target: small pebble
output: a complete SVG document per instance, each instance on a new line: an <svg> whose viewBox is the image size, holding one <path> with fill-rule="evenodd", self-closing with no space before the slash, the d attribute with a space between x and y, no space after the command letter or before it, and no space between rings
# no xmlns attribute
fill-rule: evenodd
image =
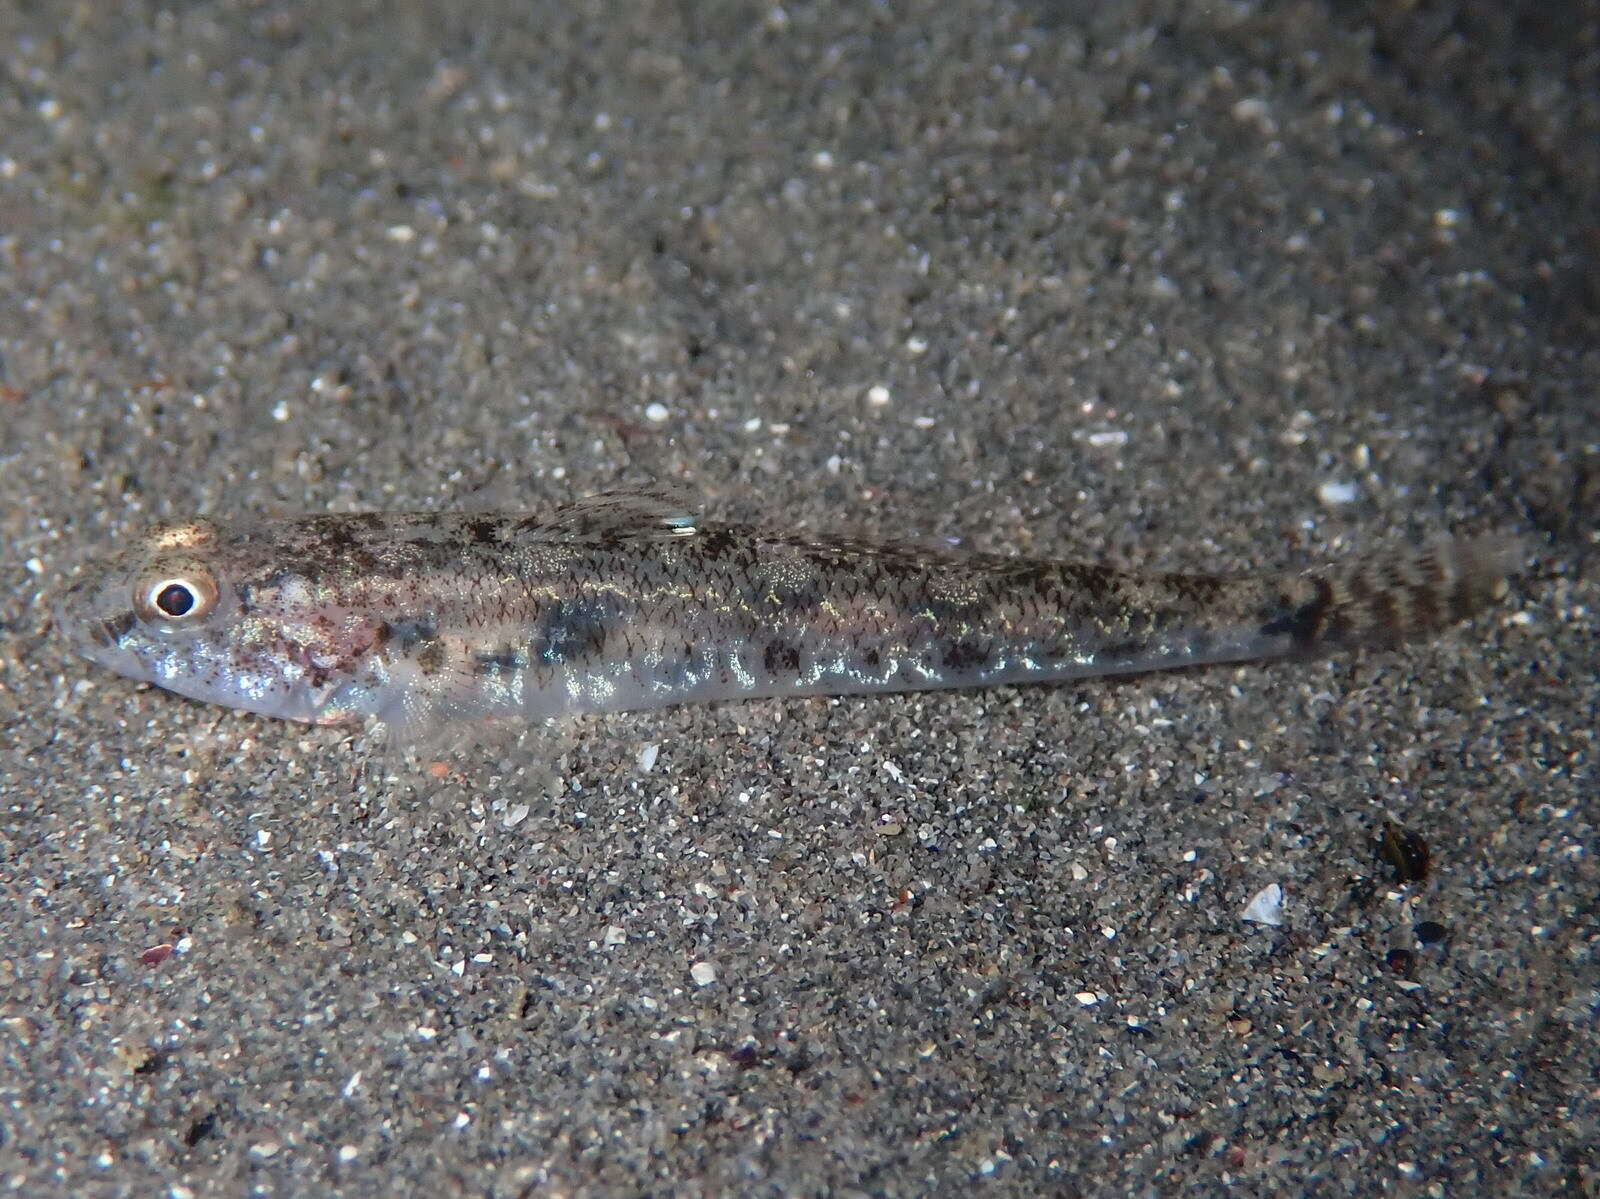
<svg viewBox="0 0 1600 1199"><path fill-rule="evenodd" d="M1351 504L1357 497L1358 487L1353 483L1343 481L1329 480L1319 486L1317 494L1321 503L1329 507Z"/></svg>
<svg viewBox="0 0 1600 1199"><path fill-rule="evenodd" d="M1090 445L1096 448L1110 448L1119 447L1127 444L1129 440L1129 435L1126 431L1116 430L1106 430L1094 432L1088 435L1087 440Z"/></svg>

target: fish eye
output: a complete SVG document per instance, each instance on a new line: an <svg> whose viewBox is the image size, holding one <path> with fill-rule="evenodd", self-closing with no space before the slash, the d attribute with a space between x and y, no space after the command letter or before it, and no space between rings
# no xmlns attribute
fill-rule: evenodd
<svg viewBox="0 0 1600 1199"><path fill-rule="evenodd" d="M218 591L215 581L207 574L197 571L179 575L160 577L140 588L135 594L135 608L139 617L149 622L173 625L196 622L203 619L213 611L217 603Z"/></svg>

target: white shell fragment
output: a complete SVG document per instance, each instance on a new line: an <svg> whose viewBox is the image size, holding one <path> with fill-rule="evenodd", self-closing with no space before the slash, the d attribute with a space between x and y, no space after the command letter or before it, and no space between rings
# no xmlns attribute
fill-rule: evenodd
<svg viewBox="0 0 1600 1199"><path fill-rule="evenodd" d="M1261 890L1251 899L1241 914L1242 920L1274 927L1280 926L1283 921L1283 906L1284 894L1280 884L1272 883Z"/></svg>

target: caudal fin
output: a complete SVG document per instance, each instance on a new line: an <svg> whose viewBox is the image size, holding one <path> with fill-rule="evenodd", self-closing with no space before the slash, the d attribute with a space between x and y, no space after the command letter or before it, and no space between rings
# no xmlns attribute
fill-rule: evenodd
<svg viewBox="0 0 1600 1199"><path fill-rule="evenodd" d="M1282 613L1263 626L1262 633L1290 636L1295 651L1314 653L1323 650L1356 647L1386 647L1434 634L1479 612L1506 594L1508 577L1522 564L1522 551L1515 537L1504 536L1442 541L1416 554L1359 559L1318 568L1282 580Z"/></svg>

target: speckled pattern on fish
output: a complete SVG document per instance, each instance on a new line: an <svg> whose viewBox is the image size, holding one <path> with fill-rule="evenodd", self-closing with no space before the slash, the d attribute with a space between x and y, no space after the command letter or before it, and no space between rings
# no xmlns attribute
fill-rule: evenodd
<svg viewBox="0 0 1600 1199"><path fill-rule="evenodd" d="M649 496L617 492L534 515L387 513L187 522L158 528L80 582L66 597L62 619L87 657L123 674L197 698L272 716L328 724L371 717L405 733L459 719L550 716L762 696L863 693L1060 680L1392 644L1443 629L1500 596L1513 552L1496 541L1443 542L1409 557L1358 561L1294 574L1225 578L986 555L957 556L856 540L705 522Z"/></svg>

